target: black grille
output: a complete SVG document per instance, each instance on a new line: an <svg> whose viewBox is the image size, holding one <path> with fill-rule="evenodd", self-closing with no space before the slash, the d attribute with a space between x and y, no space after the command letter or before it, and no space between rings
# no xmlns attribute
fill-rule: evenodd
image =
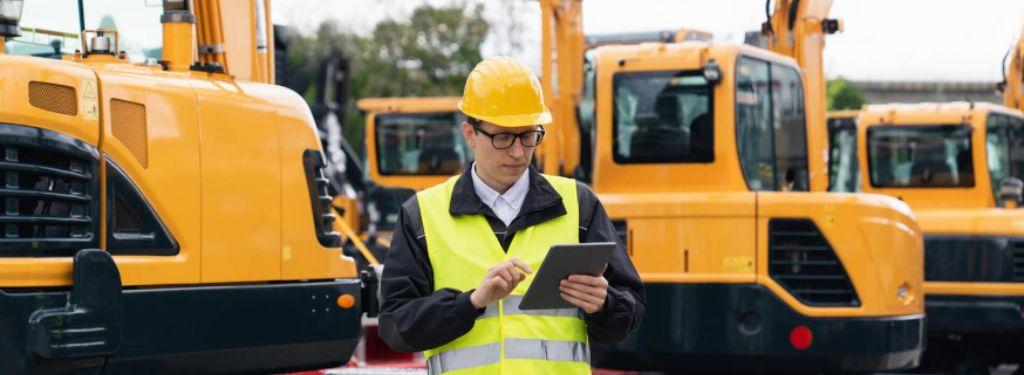
<svg viewBox="0 0 1024 375"><path fill-rule="evenodd" d="M1024 281L1024 240L1014 240L1011 244L1012 272L1012 279L1015 281Z"/></svg>
<svg viewBox="0 0 1024 375"><path fill-rule="evenodd" d="M79 249L98 246L97 225L95 218L99 216L98 181L95 177L98 163L98 154L95 148L69 136L41 129L0 123L0 173L3 177L3 183L0 187L0 201L4 205L0 217L0 256L70 256Z"/></svg>
<svg viewBox="0 0 1024 375"><path fill-rule="evenodd" d="M831 246L812 221L805 219L772 219L769 223L769 250L770 276L801 302L810 306L843 307L860 306L859 299L846 271Z"/></svg>
<svg viewBox="0 0 1024 375"><path fill-rule="evenodd" d="M311 202L314 225L319 243L326 247L340 247L340 235L333 228L333 224L336 219L331 209L332 199L329 188L329 180L325 177L324 170L325 163L321 152L316 150L306 150L303 155L303 160Z"/></svg>
<svg viewBox="0 0 1024 375"><path fill-rule="evenodd" d="M952 235L927 235L925 239L925 281L974 282L1024 282L1024 238L996 236Z"/></svg>

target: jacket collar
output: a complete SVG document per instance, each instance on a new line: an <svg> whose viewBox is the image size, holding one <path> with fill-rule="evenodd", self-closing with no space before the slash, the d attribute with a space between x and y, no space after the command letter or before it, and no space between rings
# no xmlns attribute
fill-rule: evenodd
<svg viewBox="0 0 1024 375"><path fill-rule="evenodd" d="M484 203L475 192L471 175L472 162L467 164L462 174L457 180L453 189L449 210L451 215L466 215L487 214L494 216L493 212ZM526 172L530 174L528 188L523 205L518 216L523 216L531 212L547 209L556 206L562 206L562 212L565 213L562 198L549 182L531 165Z"/></svg>

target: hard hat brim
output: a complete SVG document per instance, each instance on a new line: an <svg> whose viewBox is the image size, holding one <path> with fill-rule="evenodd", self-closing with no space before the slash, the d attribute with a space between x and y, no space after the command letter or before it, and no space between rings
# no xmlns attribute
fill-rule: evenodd
<svg viewBox="0 0 1024 375"><path fill-rule="evenodd" d="M467 116L499 126L509 128L542 125L546 125L552 123L552 117L550 111L546 110L544 112L532 114L514 115L494 116L478 115L464 110L462 100L458 104L459 110Z"/></svg>

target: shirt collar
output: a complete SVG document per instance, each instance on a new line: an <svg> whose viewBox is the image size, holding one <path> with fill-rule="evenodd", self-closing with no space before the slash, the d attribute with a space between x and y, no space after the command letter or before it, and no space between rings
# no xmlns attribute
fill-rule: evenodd
<svg viewBox="0 0 1024 375"><path fill-rule="evenodd" d="M527 192L521 210L520 215L549 208L555 206L559 206L557 216L565 215L565 209L561 197L544 177L532 166L527 170L529 175ZM490 209L475 192L472 176L473 163L464 165L462 174L458 177L453 188L449 210L450 215L474 215L481 214Z"/></svg>
<svg viewBox="0 0 1024 375"><path fill-rule="evenodd" d="M484 182L480 178L475 169L475 161L471 168L471 175L474 189L479 198L487 205L492 206L496 203L499 198L503 199L513 207L521 207L527 193L529 185L529 171L525 171L503 195L499 193Z"/></svg>

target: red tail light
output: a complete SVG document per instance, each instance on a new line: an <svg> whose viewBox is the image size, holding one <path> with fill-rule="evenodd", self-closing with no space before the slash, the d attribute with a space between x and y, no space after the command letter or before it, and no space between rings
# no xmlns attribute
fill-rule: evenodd
<svg viewBox="0 0 1024 375"><path fill-rule="evenodd" d="M808 327L800 325L792 329L789 337L791 345L796 349L800 350L804 350L810 347L813 342L813 333Z"/></svg>

